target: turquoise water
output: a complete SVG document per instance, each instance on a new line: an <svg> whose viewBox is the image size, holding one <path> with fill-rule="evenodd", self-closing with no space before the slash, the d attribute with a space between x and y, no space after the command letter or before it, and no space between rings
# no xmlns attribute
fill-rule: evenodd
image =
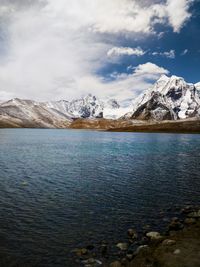
<svg viewBox="0 0 200 267"><path fill-rule="evenodd" d="M200 201L200 135L154 134L96 132L88 131L64 130L0 129L0 249L2 256L0 262L8 260L17 266L57 267L66 266L79 266L71 257L70 250L90 244L98 245L101 240L106 240L111 243L115 243L124 238L127 229L133 225L137 230L144 224L149 224L156 230L163 227L160 223L160 211L182 206L189 201L196 204Z"/></svg>

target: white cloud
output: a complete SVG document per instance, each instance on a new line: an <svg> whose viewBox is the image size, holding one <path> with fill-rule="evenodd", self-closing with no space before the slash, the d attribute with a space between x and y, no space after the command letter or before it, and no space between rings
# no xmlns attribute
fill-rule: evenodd
<svg viewBox="0 0 200 267"><path fill-rule="evenodd" d="M181 56L183 56L187 54L189 50L187 49L183 50L183 52L181 54Z"/></svg>
<svg viewBox="0 0 200 267"><path fill-rule="evenodd" d="M139 75L137 74L141 75L145 74L149 75L147 74L158 76L164 74L169 74L169 71L153 63L149 62L148 62L144 64L141 64L136 67L135 68L134 74Z"/></svg>
<svg viewBox="0 0 200 267"><path fill-rule="evenodd" d="M175 58L175 50L169 50L171 51L159 52L153 52L152 55L155 56L159 55L162 56L173 59Z"/></svg>
<svg viewBox="0 0 200 267"><path fill-rule="evenodd" d="M129 56L133 55L137 56L141 56L145 54L145 50L144 52L140 47L136 48L124 47L114 47L108 50L110 51L107 52L107 56L111 57L114 56L129 55Z"/></svg>
<svg viewBox="0 0 200 267"><path fill-rule="evenodd" d="M47 100L64 98L68 99L77 97L90 91L95 91L95 93L104 96L108 94L121 98L123 92L125 98L133 93L136 84L131 85L132 82L138 83L137 86L141 88L145 87L146 83L142 79L136 81L134 76L116 77L116 81L108 83L101 77L94 74L108 62L107 53L108 49L119 47L120 39L128 36L132 42L137 34L144 39L147 34L153 33L155 23L169 24L173 27L174 31L179 31L189 17L188 8L191 1L173 0L173 2L180 3L184 2L186 4L179 5L180 12L183 16L175 20L171 19L173 6L172 1L168 1L167 4L156 1L147 1L127 0L44 0L27 1L25 0L0 0L0 18L2 22L3 32L3 41L5 50L4 55L0 55L0 72L1 96L28 98L32 98L37 100ZM131 48L126 48L123 52L118 50L118 53L141 55L145 52Z"/></svg>
<svg viewBox="0 0 200 267"><path fill-rule="evenodd" d="M115 74L116 79L111 83L106 85L109 87L109 90L116 89L118 92L118 100L120 101L128 99L132 99L142 92L144 90L150 87L152 84L151 80L156 81L161 75L165 74L169 74L169 71L157 65L150 62L146 62L148 63L138 65L137 67L133 68L133 73L131 74L125 74L127 73L121 74ZM126 98L123 97L126 96Z"/></svg>
<svg viewBox="0 0 200 267"><path fill-rule="evenodd" d="M180 32L180 31L184 24L189 18L190 20L191 15L189 11L189 9L190 5L195 1L193 0L167 0L166 9L168 17L169 22L172 27L173 27L175 33L176 32Z"/></svg>

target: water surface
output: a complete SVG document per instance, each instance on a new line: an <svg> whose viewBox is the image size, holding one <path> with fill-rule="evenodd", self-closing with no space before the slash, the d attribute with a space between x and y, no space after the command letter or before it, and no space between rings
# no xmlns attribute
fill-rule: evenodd
<svg viewBox="0 0 200 267"><path fill-rule="evenodd" d="M125 133L99 132L71 130L1 129L0 134L0 250L2 255L20 266L55 267L70 267L79 266L70 256L70 251L74 248L90 244L97 245L102 239L114 244L124 238L127 229L133 226L138 229L144 224L150 224L156 231L160 226L160 210L166 210L174 206L182 207L186 202L199 203L200 197L200 135L164 134Z"/></svg>

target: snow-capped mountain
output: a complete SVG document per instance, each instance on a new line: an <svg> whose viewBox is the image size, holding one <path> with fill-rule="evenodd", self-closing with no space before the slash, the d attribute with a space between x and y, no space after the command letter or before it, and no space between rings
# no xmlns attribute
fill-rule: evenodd
<svg viewBox="0 0 200 267"><path fill-rule="evenodd" d="M90 95L85 97L71 102L65 100L48 102L40 102L29 100L24 100L15 98L5 102L0 103L0 121L8 121L12 124L20 126L27 125L31 127L66 127L70 124L73 119L82 118L104 118L115 119L121 117L125 113L124 109L120 107L116 100L101 101L94 96Z"/></svg>
<svg viewBox="0 0 200 267"><path fill-rule="evenodd" d="M35 101L29 100L22 100L16 98L0 104L0 122L20 127L36 127L55 128L68 127L71 122L71 118L58 110L49 108L45 108L41 103Z"/></svg>
<svg viewBox="0 0 200 267"><path fill-rule="evenodd" d="M104 105L103 107L103 102L98 99L94 96L90 94L80 99L71 101L68 106L68 111L74 115L74 117L79 118L103 118L103 111Z"/></svg>
<svg viewBox="0 0 200 267"><path fill-rule="evenodd" d="M130 113L126 116L132 119L149 120L159 120L157 121L166 120L173 120L184 119L192 117L200 117L200 83L196 84L187 83L183 78L175 76L167 77L166 75L162 75L160 79L150 88L146 92L142 94L135 100L133 104L134 108L132 113Z"/></svg>
<svg viewBox="0 0 200 267"><path fill-rule="evenodd" d="M75 118L97 118L116 119L120 117L127 112L125 111L123 107L122 109L115 99L112 99L105 101L99 99L95 96L94 96L90 94L80 99L73 100L70 102L63 100L55 102L50 102L42 103L43 106L53 109L58 110L68 116L74 119Z"/></svg>
<svg viewBox="0 0 200 267"><path fill-rule="evenodd" d="M24 100L15 98L5 102L0 102L0 126L7 127L34 127L57 128L64 128L69 127L73 120L80 118L95 119L103 118L106 119L117 119L122 118L132 120L154 120L158 121L167 120L175 120L191 118L200 118L200 83L195 84L187 83L183 78L175 76L168 77L163 75L154 85L142 94L134 101L132 105L126 108L121 107L116 100L112 99L106 100L101 100L90 94L82 98L76 100L70 101L63 100L59 101L40 102L29 100Z"/></svg>

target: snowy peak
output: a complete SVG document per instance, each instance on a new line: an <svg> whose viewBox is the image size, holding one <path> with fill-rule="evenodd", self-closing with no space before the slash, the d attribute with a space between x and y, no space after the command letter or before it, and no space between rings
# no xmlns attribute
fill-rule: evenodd
<svg viewBox="0 0 200 267"><path fill-rule="evenodd" d="M154 85L150 88L143 94L138 97L134 103L134 111L132 114L132 118L136 119L153 120L159 120L170 119L172 120L183 119L191 117L196 117L200 116L200 94L197 88L199 88L199 84L193 85L195 84L188 83L181 77L174 76L168 77L166 75L162 75Z"/></svg>
<svg viewBox="0 0 200 267"><path fill-rule="evenodd" d="M90 94L80 99L71 101L68 106L68 113L73 114L74 118L111 118L115 119L120 117L124 114L122 109L120 111L120 106L116 100L114 99L106 100L106 101L98 99L97 97Z"/></svg>
<svg viewBox="0 0 200 267"><path fill-rule="evenodd" d="M79 117L84 118L91 118L89 117L98 118L102 118L103 116L103 104L94 96L90 94L80 99L71 101L68 106L68 111L76 117L79 118Z"/></svg>
<svg viewBox="0 0 200 267"><path fill-rule="evenodd" d="M30 100L24 100L17 98L15 98L8 101L4 102L3 101L0 105L3 106L23 106L27 105L32 106L37 105L37 102Z"/></svg>
<svg viewBox="0 0 200 267"><path fill-rule="evenodd" d="M61 120L65 119L70 120L78 118L109 118L115 119L120 117L126 112L122 109L120 109L120 106L117 101L113 99L104 101L97 98L96 96L90 94L82 98L70 101L63 100L57 101L42 102L38 102L30 100L24 100L16 98L10 100L6 102L1 103L0 106L2 114L6 114L7 111L8 116L15 116L15 112L21 120L21 118L31 119L38 118L39 114L44 117L49 116L51 117L55 115L56 119Z"/></svg>

